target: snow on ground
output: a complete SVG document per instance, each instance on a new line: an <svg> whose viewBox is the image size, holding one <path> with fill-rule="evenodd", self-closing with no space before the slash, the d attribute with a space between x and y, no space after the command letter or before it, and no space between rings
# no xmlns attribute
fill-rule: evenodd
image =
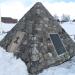
<svg viewBox="0 0 75 75"><path fill-rule="evenodd" d="M71 60L64 63L58 66L52 67L49 68L45 70L41 73L38 75L75 75L75 58L74 56Z"/></svg>
<svg viewBox="0 0 75 75"><path fill-rule="evenodd" d="M70 36L74 42L75 40L75 22L64 22L66 23L62 23L61 25Z"/></svg>
<svg viewBox="0 0 75 75"><path fill-rule="evenodd" d="M11 30L15 25L17 23L12 24L6 23L0 23L0 40L2 40L7 33L1 33L3 32L7 32Z"/></svg>
<svg viewBox="0 0 75 75"><path fill-rule="evenodd" d="M0 47L0 75L28 75L27 68L25 64L20 58L18 59L15 58L17 57L13 57L15 56L11 53L6 52L5 50Z"/></svg>
<svg viewBox="0 0 75 75"><path fill-rule="evenodd" d="M0 33L0 40L2 40L5 36L7 33L4 34Z"/></svg>
<svg viewBox="0 0 75 75"><path fill-rule="evenodd" d="M28 75L27 67L26 66L23 61L19 58L20 59L16 59L16 57L14 57L12 53L9 53L5 51L5 50L0 47L0 75ZM53 67L51 67L47 69L43 70L43 72L37 75L75 75L75 58L74 56L71 60L64 63L60 65ZM75 23L71 22L67 22L69 23L64 23L60 25L66 30L66 31L69 35L74 35L75 34ZM7 24L8 25L2 24L4 25L0 27L3 28L4 31L8 31L15 25L11 25ZM7 34L0 34L0 41L5 35ZM74 36L72 38L72 36L71 37L74 41Z"/></svg>
<svg viewBox="0 0 75 75"><path fill-rule="evenodd" d="M14 27L16 23L1 23L0 28L0 29L6 32L10 30Z"/></svg>
<svg viewBox="0 0 75 75"><path fill-rule="evenodd" d="M19 58L20 59L16 59L15 55L14 57L13 54L14 53L9 53L4 50L4 49L0 47L0 75L28 75L27 67L26 66L24 62ZM75 58L74 56L71 60L64 63L58 66L52 67L49 68L44 70L42 73L38 74L39 75L75 75Z"/></svg>

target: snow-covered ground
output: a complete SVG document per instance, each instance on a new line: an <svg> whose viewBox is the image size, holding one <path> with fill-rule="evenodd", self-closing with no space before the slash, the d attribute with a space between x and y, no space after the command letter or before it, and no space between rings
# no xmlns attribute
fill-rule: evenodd
<svg viewBox="0 0 75 75"><path fill-rule="evenodd" d="M4 33L9 31L16 25L14 24L10 24L4 23L0 23L0 40L2 40L7 33ZM3 32L3 33L2 34L2 32Z"/></svg>
<svg viewBox="0 0 75 75"><path fill-rule="evenodd" d="M0 47L0 75L28 75L28 73L27 68L25 64L20 58L18 59L17 60L15 56L13 56L13 53L9 53L4 50L4 49ZM75 58L74 56L71 60L66 62L61 65L53 67L51 67L47 69L46 69L41 73L37 75L75 75Z"/></svg>
<svg viewBox="0 0 75 75"><path fill-rule="evenodd" d="M66 23L62 23L61 25L69 35L72 39L74 42L75 40L75 22L64 22Z"/></svg>
<svg viewBox="0 0 75 75"><path fill-rule="evenodd" d="M0 29L6 32L10 30L14 27L16 23L1 23L0 28Z"/></svg>
<svg viewBox="0 0 75 75"><path fill-rule="evenodd" d="M0 75L28 75L27 68L25 64L19 57L19 59L15 59L17 58L11 53L6 52L5 50L0 47Z"/></svg>
<svg viewBox="0 0 75 75"><path fill-rule="evenodd" d="M0 47L0 75L28 75L28 73L27 68L25 64L20 58L18 59L16 59L15 55L14 57L12 53L9 53L5 51L5 50ZM71 60L64 63L58 66L48 68L48 69L43 70L43 72L37 75L75 75L75 58L74 56ZM74 35L75 33L75 23L71 22L67 22L69 23L64 23L60 25L66 30L66 32L70 35ZM11 25L7 24L8 25L3 24L5 25L0 27L4 29L1 30L8 31L15 25ZM0 34L0 41L5 35L7 34ZM74 37L71 36L71 37L74 41Z"/></svg>
<svg viewBox="0 0 75 75"><path fill-rule="evenodd" d="M61 65L53 67L51 67L45 70L41 73L38 75L75 75L75 58L74 56L71 60L66 62Z"/></svg>

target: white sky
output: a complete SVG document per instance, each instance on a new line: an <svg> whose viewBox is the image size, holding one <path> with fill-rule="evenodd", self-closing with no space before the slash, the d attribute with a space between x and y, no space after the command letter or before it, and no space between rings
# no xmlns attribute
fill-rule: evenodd
<svg viewBox="0 0 75 75"><path fill-rule="evenodd" d="M33 1L32 4L27 5L27 4L24 3L19 0L17 0L13 1L15 0L11 1L3 2L0 4L1 10L1 16L10 16L11 17L20 19L31 7L35 4L36 0L32 0ZM62 14L70 15L71 18L75 18L75 2L67 2L69 3L63 2L55 2L51 3L45 0L41 0L44 5L52 15L56 14L61 17ZM37 0L38 1L40 0Z"/></svg>

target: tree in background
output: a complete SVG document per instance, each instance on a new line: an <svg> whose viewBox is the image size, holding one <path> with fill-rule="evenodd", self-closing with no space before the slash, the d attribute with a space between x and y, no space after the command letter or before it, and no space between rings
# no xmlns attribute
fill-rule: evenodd
<svg viewBox="0 0 75 75"><path fill-rule="evenodd" d="M69 22L70 20L70 16L68 15L64 15L64 13L61 17L61 22Z"/></svg>
<svg viewBox="0 0 75 75"><path fill-rule="evenodd" d="M75 22L75 19L73 19L72 22Z"/></svg>

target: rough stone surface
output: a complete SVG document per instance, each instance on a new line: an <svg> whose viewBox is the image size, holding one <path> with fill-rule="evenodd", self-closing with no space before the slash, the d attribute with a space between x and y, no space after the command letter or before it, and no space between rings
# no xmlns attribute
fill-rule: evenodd
<svg viewBox="0 0 75 75"><path fill-rule="evenodd" d="M51 15L45 8L42 4L38 2L39 3L37 3L24 15L16 25L16 26L11 29L5 37L0 43L0 45L4 48L9 52L13 52L17 57L19 57L27 64L28 70L30 74L31 75L35 75L40 72L44 69L49 67L52 66L60 64L69 59L73 56L75 55L75 45L74 43L68 35L64 30L54 19ZM58 34L66 50L67 51L60 55L58 55L56 50L57 49L55 49L51 39L50 36L50 34L56 34L54 33Z"/></svg>

